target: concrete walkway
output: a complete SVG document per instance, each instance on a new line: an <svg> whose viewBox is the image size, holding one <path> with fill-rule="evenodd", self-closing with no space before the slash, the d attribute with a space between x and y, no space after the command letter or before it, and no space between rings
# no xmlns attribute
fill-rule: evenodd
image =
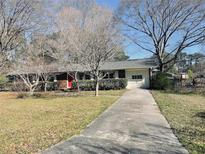
<svg viewBox="0 0 205 154"><path fill-rule="evenodd" d="M183 148L174 135L171 130L169 125L165 119L160 112L158 107L149 91L140 89L133 89L128 91L110 108L105 112L97 119L87 128L86 128L82 134L62 143L59 144L43 152L45 154L102 154L106 153L111 154L142 154L153 153L176 154L187 154L188 152Z"/></svg>

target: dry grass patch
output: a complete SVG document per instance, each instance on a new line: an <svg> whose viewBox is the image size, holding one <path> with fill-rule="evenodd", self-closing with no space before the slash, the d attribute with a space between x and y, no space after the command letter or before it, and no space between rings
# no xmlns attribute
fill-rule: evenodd
<svg viewBox="0 0 205 154"><path fill-rule="evenodd" d="M182 144L188 149L190 153L197 154L204 154L205 152L205 97L200 95L192 94L171 94L163 92L157 91L152 91L153 95L159 106L162 112L165 116L169 122L174 132L178 137Z"/></svg>
<svg viewBox="0 0 205 154"><path fill-rule="evenodd" d="M61 141L69 138L74 135L78 134L93 120L108 107L118 99L122 94L125 90L119 90L117 91L110 91L100 92L100 97L93 97L91 92L86 92L86 95L74 97L56 97L35 99L31 98L23 99L16 99L16 93L0 93L0 136L0 153L32 153L37 152L46 148Z"/></svg>

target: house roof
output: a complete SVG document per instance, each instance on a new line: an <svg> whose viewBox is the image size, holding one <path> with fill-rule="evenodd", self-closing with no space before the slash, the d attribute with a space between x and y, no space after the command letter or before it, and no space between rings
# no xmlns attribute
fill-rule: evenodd
<svg viewBox="0 0 205 154"><path fill-rule="evenodd" d="M115 70L132 69L147 69L153 67L157 66L156 65L153 59L131 59L133 60L119 61L114 61L106 62L101 66L100 70L110 71L111 70ZM57 68L58 72L74 71L76 67L80 73L81 72L87 71L89 70L85 67L87 66L83 67L82 65L73 65L72 68L68 66L69 67L65 67L63 66L59 68L59 67Z"/></svg>
<svg viewBox="0 0 205 154"><path fill-rule="evenodd" d="M140 69L149 68L156 66L156 65L153 59L132 59L134 60L118 61L112 62L108 62L104 63L104 64L101 68L101 70L113 70L128 69L136 68Z"/></svg>
<svg viewBox="0 0 205 154"><path fill-rule="evenodd" d="M153 59L131 59L133 60L119 61L105 62L100 69L101 70L107 70L105 71L114 70L131 69L137 68L138 69L144 69L149 68L157 66L156 65ZM62 66L60 67L56 65L53 65L51 70L45 70L45 74L47 72L59 73L62 72L75 71L75 68L78 68L79 73L80 72L89 71L86 68L81 65L77 64L76 67L75 66L71 68L71 67L67 66L69 67ZM7 75L11 75L18 74L17 71L12 71L14 72L11 72ZM29 69L27 73L32 73L32 70ZM26 72L22 72L23 75ZM38 70L38 66L36 66L36 67Z"/></svg>

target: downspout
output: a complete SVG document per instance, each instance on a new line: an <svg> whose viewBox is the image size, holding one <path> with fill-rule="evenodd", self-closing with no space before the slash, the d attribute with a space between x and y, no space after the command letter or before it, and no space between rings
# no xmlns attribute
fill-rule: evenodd
<svg viewBox="0 0 205 154"><path fill-rule="evenodd" d="M149 68L149 88L152 89L152 68Z"/></svg>

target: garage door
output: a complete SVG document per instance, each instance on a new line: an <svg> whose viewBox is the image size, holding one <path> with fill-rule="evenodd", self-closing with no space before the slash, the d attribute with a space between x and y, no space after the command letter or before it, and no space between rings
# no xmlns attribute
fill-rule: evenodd
<svg viewBox="0 0 205 154"><path fill-rule="evenodd" d="M138 87L147 88L146 85L147 85L146 83L148 71L146 70L140 70L134 69L136 70L126 70L126 77L128 80L128 84L127 88L130 89L136 88Z"/></svg>
<svg viewBox="0 0 205 154"><path fill-rule="evenodd" d="M128 89L132 89L137 87L140 88L138 87L143 87L144 83L143 75L139 74L140 75L132 75L132 78L128 80Z"/></svg>

